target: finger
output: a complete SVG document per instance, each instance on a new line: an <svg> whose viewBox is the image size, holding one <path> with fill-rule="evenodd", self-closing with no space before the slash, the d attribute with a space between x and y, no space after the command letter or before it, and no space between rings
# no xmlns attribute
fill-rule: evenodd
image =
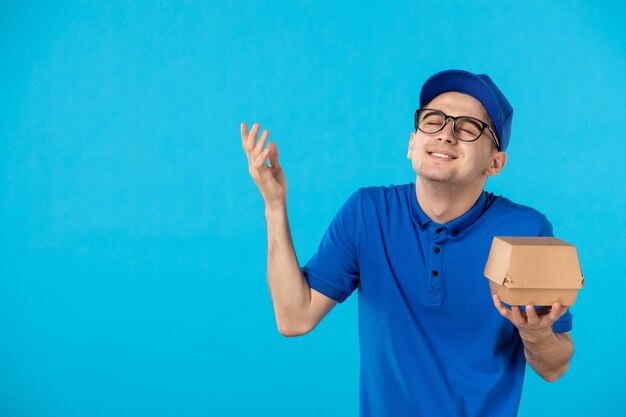
<svg viewBox="0 0 626 417"><path fill-rule="evenodd" d="M522 326L526 325L526 320L524 316L521 312L519 306L512 306L511 309L514 324L517 326Z"/></svg>
<svg viewBox="0 0 626 417"><path fill-rule="evenodd" d="M269 135L269 131L268 130L264 130L255 146L255 147L252 153L253 157L256 158L263 150L267 139Z"/></svg>
<svg viewBox="0 0 626 417"><path fill-rule="evenodd" d="M494 305L496 307L499 311L502 306L501 301L500 303L499 296L496 294L492 294L492 297Z"/></svg>
<svg viewBox="0 0 626 417"><path fill-rule="evenodd" d="M280 166L278 158L278 153L277 146L275 142L270 142L266 148L270 150L269 151L268 157L270 165L272 169L276 169L280 168Z"/></svg>
<svg viewBox="0 0 626 417"><path fill-rule="evenodd" d="M248 128L246 123L244 122L242 122L240 126L241 135L242 141L242 147L245 149L247 141L248 135Z"/></svg>
<svg viewBox="0 0 626 417"><path fill-rule="evenodd" d="M492 296L494 303L495 306L501 315L506 318L510 320L512 320L512 318L511 311L502 304L500 300L498 295L494 294Z"/></svg>
<svg viewBox="0 0 626 417"><path fill-rule="evenodd" d="M532 326L535 326L539 324L540 320L539 316L537 314L533 305L527 305L526 308L526 315L528 320L528 324Z"/></svg>
<svg viewBox="0 0 626 417"><path fill-rule="evenodd" d="M254 163L255 168L259 174L260 175L264 175L265 172L267 172L265 162L267 158L269 151L269 149L264 149L259 155L256 159Z"/></svg>
<svg viewBox="0 0 626 417"><path fill-rule="evenodd" d="M567 312L567 307L561 306L559 302L552 304L552 308L550 314L550 318L553 322L557 320Z"/></svg>
<svg viewBox="0 0 626 417"><path fill-rule="evenodd" d="M246 144L246 150L249 154L254 148L254 146L256 141L256 137L258 133L260 126L257 122L255 122L252 127L252 128L249 133L248 136Z"/></svg>

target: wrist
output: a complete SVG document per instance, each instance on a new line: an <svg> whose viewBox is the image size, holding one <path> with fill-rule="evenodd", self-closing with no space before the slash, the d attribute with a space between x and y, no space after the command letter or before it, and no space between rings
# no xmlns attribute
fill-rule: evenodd
<svg viewBox="0 0 626 417"><path fill-rule="evenodd" d="M284 201L277 201L279 202L266 203L265 206L265 211L266 217L278 214L283 214L286 210L286 202Z"/></svg>
<svg viewBox="0 0 626 417"><path fill-rule="evenodd" d="M545 328L537 329L519 329L519 333L524 343L541 344L550 344L556 342L556 336L550 327Z"/></svg>

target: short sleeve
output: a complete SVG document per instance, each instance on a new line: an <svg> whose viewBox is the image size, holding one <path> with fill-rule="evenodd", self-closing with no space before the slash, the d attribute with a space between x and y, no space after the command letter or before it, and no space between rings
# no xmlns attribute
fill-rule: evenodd
<svg viewBox="0 0 626 417"><path fill-rule="evenodd" d="M555 322L552 326L553 332L558 333L562 333L567 332L572 330L573 325L572 321L573 317L572 313L569 310ZM544 220L540 227L538 234L539 237L552 237L554 236L552 224L545 217Z"/></svg>
<svg viewBox="0 0 626 417"><path fill-rule="evenodd" d="M356 191L347 200L333 219L322 239L317 251L302 269L303 273L311 288L341 303L346 300L358 286L359 280L359 269L357 247L357 234L360 217L360 191Z"/></svg>
<svg viewBox="0 0 626 417"><path fill-rule="evenodd" d="M539 237L554 237L553 230L553 228L551 224L547 218L544 218L537 235Z"/></svg>
<svg viewBox="0 0 626 417"><path fill-rule="evenodd" d="M562 333L571 331L573 326L572 323L573 315L569 310L562 316L552 325L552 329L554 333Z"/></svg>

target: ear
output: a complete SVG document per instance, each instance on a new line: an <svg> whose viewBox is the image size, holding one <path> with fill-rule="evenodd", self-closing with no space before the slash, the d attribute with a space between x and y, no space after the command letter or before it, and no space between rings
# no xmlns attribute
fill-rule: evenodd
<svg viewBox="0 0 626 417"><path fill-rule="evenodd" d="M507 160L507 154L503 151L495 151L491 156L490 163L485 173L488 176L494 176L498 175L505 165Z"/></svg>
<svg viewBox="0 0 626 417"><path fill-rule="evenodd" d="M408 149L407 157L410 161L412 158L412 154L414 142L415 135L415 131L410 134L410 139Z"/></svg>

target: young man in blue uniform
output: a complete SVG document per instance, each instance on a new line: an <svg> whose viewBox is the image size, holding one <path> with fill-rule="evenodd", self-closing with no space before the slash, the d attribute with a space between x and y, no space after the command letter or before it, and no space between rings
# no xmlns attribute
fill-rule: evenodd
<svg viewBox="0 0 626 417"><path fill-rule="evenodd" d="M358 287L361 364L360 389L360 416L515 416L518 410L526 362L547 381L556 381L566 370L574 350L570 334L573 318L566 308L555 303L549 312L539 317L533 306L507 308L491 293L483 272L493 236L552 236L552 227L546 217L538 211L484 191L487 177L497 175L505 166L514 109L488 76L455 69L436 73L425 82L420 95L420 108L415 115L415 132L411 133L407 155L416 174L416 182L398 186L361 188L351 195L332 221L316 253L301 269L292 244L286 209L287 185L274 142L263 149L270 133L265 129L257 142L258 123L249 132L245 123L241 124L242 144L248 158L250 173L263 196L268 230L268 279L279 331L287 337L309 333L337 302L342 302Z"/></svg>

